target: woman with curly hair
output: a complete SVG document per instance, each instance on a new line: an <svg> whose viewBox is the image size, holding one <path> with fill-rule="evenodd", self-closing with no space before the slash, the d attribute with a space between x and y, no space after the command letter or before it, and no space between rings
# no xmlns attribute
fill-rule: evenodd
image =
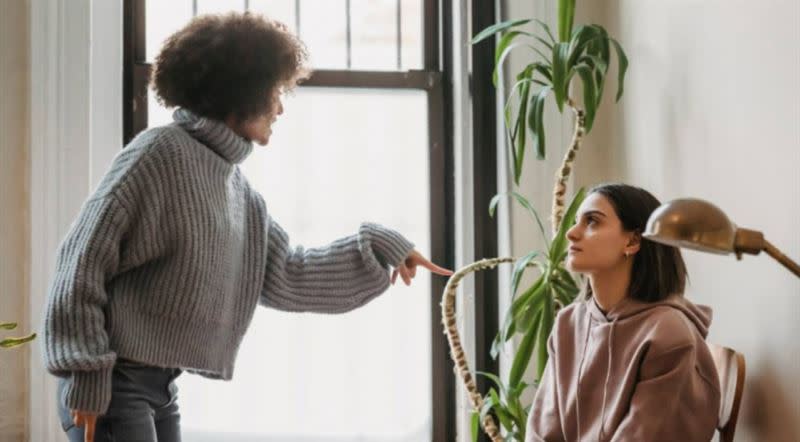
<svg viewBox="0 0 800 442"><path fill-rule="evenodd" d="M305 46L278 23L254 14L200 16L167 39L153 66L152 86L164 106L177 108L172 124L143 131L122 150L81 210L60 247L45 314L42 345L46 368L59 378L59 414L70 441L179 441L180 435L175 379L183 370L214 379L231 380L238 348L258 305L294 312L342 313L359 308L385 291L399 276L409 285L419 265L443 276L452 273L431 263L400 233L377 224L363 222L357 233L319 248L290 247L289 236L271 216L261 195L252 188L238 166L252 152L253 144L267 145L274 120L283 112L280 96L307 75Z"/></svg>

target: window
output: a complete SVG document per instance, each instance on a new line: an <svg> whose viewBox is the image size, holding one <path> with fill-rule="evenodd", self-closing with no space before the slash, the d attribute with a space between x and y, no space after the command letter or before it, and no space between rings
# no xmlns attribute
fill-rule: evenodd
<svg viewBox="0 0 800 442"><path fill-rule="evenodd" d="M291 235L293 245L317 246L354 232L361 220L374 220L398 229L417 244L417 248L437 262L452 264L452 221L450 151L446 129L447 110L440 53L439 3L432 0L305 0L269 1L187 0L183 1L125 0L124 113L125 142L144 128L171 122L171 111L161 108L146 89L151 61L162 40L197 14L235 10L255 10L285 23L308 44L314 76L284 100L285 112L278 120L269 147L259 147L241 166L251 183L264 195L271 213ZM392 441L453 440L453 377L437 301L445 280L421 272L410 289L400 284L365 307L347 314L330 316L285 313L259 308L239 353L234 380L229 384L184 374L179 380L184 438L188 441L224 440L347 441L351 440Z"/></svg>

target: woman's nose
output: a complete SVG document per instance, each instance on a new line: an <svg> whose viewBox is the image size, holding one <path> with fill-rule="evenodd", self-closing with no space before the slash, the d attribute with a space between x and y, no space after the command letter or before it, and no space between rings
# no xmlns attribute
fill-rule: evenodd
<svg viewBox="0 0 800 442"><path fill-rule="evenodd" d="M576 242L579 238L578 234L578 230L579 224L576 224L566 231L566 236L569 241Z"/></svg>

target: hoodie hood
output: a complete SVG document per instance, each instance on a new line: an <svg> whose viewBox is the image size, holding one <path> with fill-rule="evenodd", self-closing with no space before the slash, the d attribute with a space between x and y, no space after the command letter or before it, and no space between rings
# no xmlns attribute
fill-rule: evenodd
<svg viewBox="0 0 800 442"><path fill-rule="evenodd" d="M712 311L710 307L693 303L681 295L671 295L663 300L654 302L644 302L629 297L625 298L604 315L593 298L587 301L589 311L593 319L599 322L621 322L629 320L636 320L638 316L649 313L653 308L668 307L678 310L692 322L704 339L707 337L712 318Z"/></svg>

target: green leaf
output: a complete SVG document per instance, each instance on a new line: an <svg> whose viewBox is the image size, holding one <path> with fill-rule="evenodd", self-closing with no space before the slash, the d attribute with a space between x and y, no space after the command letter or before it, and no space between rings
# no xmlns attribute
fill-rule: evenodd
<svg viewBox="0 0 800 442"><path fill-rule="evenodd" d="M553 89L555 93L556 103L560 112L563 112L563 107L567 97L567 79L568 73L569 43L556 43L553 51L552 70L552 77Z"/></svg>
<svg viewBox="0 0 800 442"><path fill-rule="evenodd" d="M543 312L540 324L538 348L537 361L537 369L536 378L537 382L541 380L542 375L547 362L548 356L547 342L551 332L555 314L552 298L548 296L543 309Z"/></svg>
<svg viewBox="0 0 800 442"><path fill-rule="evenodd" d="M512 315L517 319L525 309L538 305L544 285L546 281L544 275L540 275L534 283L521 295L512 302L510 309Z"/></svg>
<svg viewBox="0 0 800 442"><path fill-rule="evenodd" d="M564 281L558 278L554 278L551 282L552 287L554 291L554 295L556 299L560 302L562 306L567 306L571 304L574 300L578 292L571 289L564 283Z"/></svg>
<svg viewBox="0 0 800 442"><path fill-rule="evenodd" d="M14 322L10 323L0 323L0 329L9 330L15 329L16 328L18 324Z"/></svg>
<svg viewBox="0 0 800 442"><path fill-rule="evenodd" d="M518 127L512 126L511 119L511 106L513 102L513 97L516 92L521 94L523 85L532 83L541 84L543 83L537 80L533 80L532 77L526 77L520 78L525 71L518 76L518 81L513 86L506 100L506 103L504 109L505 124L508 129L513 129L513 132L509 130L509 138L512 142L516 139ZM513 148L511 154L513 155Z"/></svg>
<svg viewBox="0 0 800 442"><path fill-rule="evenodd" d="M618 89L616 97L616 101L619 101L623 93L624 87L624 80L625 76L628 66L628 60L620 44L614 39L610 39L616 51L619 65L618 68Z"/></svg>
<svg viewBox="0 0 800 442"><path fill-rule="evenodd" d="M541 309L541 305L532 305L534 304L524 306L516 317L518 326L516 331L524 336L525 331L530 329L534 323L538 314Z"/></svg>
<svg viewBox="0 0 800 442"><path fill-rule="evenodd" d="M495 404L493 399L487 395L487 397L484 397L484 402L480 410L480 418L483 419L491 410L496 404Z"/></svg>
<svg viewBox="0 0 800 442"><path fill-rule="evenodd" d="M538 325L542 317L541 309L536 315L533 322L533 326L526 331L515 356L513 360L509 378L509 386L514 386L520 381L530 361L538 332Z"/></svg>
<svg viewBox="0 0 800 442"><path fill-rule="evenodd" d="M561 262L565 252L567 243L566 232L571 228L575 221L575 216L577 211L585 196L585 189L581 188L573 198L561 221L559 229L551 244L550 253L549 253L551 262L557 264Z"/></svg>
<svg viewBox="0 0 800 442"><path fill-rule="evenodd" d="M580 55L584 52L587 47L589 42L596 38L601 38L600 32L597 27L582 25L576 28L571 37L570 42L570 53L568 65L570 67L576 63Z"/></svg>
<svg viewBox="0 0 800 442"><path fill-rule="evenodd" d="M501 69L504 61L514 47L511 44L515 38L521 35L530 35L532 34L522 31L512 31L503 35L499 41L495 51L495 65L492 76L493 83L496 87L498 79L498 73Z"/></svg>
<svg viewBox="0 0 800 442"><path fill-rule="evenodd" d="M476 371L476 375L483 376L491 380L500 391L502 396L505 397L506 393L505 387L502 382L498 376L491 373L480 371Z"/></svg>
<svg viewBox="0 0 800 442"><path fill-rule="evenodd" d="M9 348L18 346L26 343L31 341L37 337L36 332L26 337L18 338L6 338L0 341L0 348Z"/></svg>
<svg viewBox="0 0 800 442"><path fill-rule="evenodd" d="M510 402L516 402L519 406L519 399L523 392L530 385L523 381L518 382L513 388L509 388L509 398L514 399Z"/></svg>
<svg viewBox="0 0 800 442"><path fill-rule="evenodd" d="M601 86L608 68L607 64L600 56L592 54L583 54L577 61L578 64L587 64L592 70L597 88L596 101L599 105L602 95Z"/></svg>
<svg viewBox="0 0 800 442"><path fill-rule="evenodd" d="M516 192L512 191L511 194L517 201L521 205L532 215L537 222L542 238L545 243L547 248L549 248L549 241L546 234L544 229L543 224L537 212L526 198L520 194Z"/></svg>
<svg viewBox="0 0 800 442"><path fill-rule="evenodd" d="M533 251L516 261L513 271L512 276L511 292L513 297L517 292L519 283L524 273L527 269L529 263L538 255L538 251Z"/></svg>
<svg viewBox="0 0 800 442"><path fill-rule="evenodd" d="M531 130L534 136L533 144L538 160L545 160L545 132L543 119L544 115L544 105L547 97L551 89L550 87L545 87L540 90L538 94L533 97L531 105L532 109L529 115L528 126Z"/></svg>
<svg viewBox="0 0 800 442"><path fill-rule="evenodd" d="M577 73L581 78L583 86L583 92L584 104L586 112L585 125L587 134L591 131L597 108L595 80L594 79L593 72L590 66L586 64L579 64L574 67L571 75Z"/></svg>
<svg viewBox="0 0 800 442"><path fill-rule="evenodd" d="M511 389L510 387L507 402L507 408L516 424L517 428L521 428L525 426L528 414L521 405L520 398L523 393L528 386L528 384L523 381L521 381Z"/></svg>
<svg viewBox="0 0 800 442"><path fill-rule="evenodd" d="M543 76L548 82L552 82L552 68L549 63L533 63L533 70Z"/></svg>
<svg viewBox="0 0 800 442"><path fill-rule="evenodd" d="M598 98L597 102L600 103L603 93L605 81L605 76L610 65L610 53L608 33L600 26L594 25L599 28L604 38L595 39L591 40L587 45L585 54L595 56L601 60L602 60L602 69L595 70L595 79L598 91Z"/></svg>
<svg viewBox="0 0 800 442"><path fill-rule="evenodd" d="M574 19L575 9L575 0L559 0L558 5L558 22L559 36L562 43L568 41L571 33Z"/></svg>
<svg viewBox="0 0 800 442"><path fill-rule="evenodd" d="M561 266L557 267L557 271L561 279L571 290L580 291L580 289L571 274Z"/></svg>
<svg viewBox="0 0 800 442"><path fill-rule="evenodd" d="M498 396L496 389L492 388L489 393L495 405L494 410L496 415L500 421L501 425L509 431L512 427L511 420L508 414L502 405L502 402Z"/></svg>
<svg viewBox="0 0 800 442"><path fill-rule="evenodd" d="M471 40L471 44L476 44L493 35L497 33L502 31L529 23L532 19L523 19L521 20L510 20L497 23L488 27L484 29Z"/></svg>
<svg viewBox="0 0 800 442"><path fill-rule="evenodd" d="M538 55L541 57L541 62L548 66L550 65L550 61L552 57L548 56L545 54L539 49L533 46L529 45L526 45L530 48ZM539 39L538 36L537 39Z"/></svg>
<svg viewBox="0 0 800 442"><path fill-rule="evenodd" d="M508 340L506 339L514 334L516 327L516 321L513 314L511 313L511 309L509 308L504 318L502 327L498 332L494 339L490 350L490 354L494 360L496 359L500 352L504 343Z"/></svg>
<svg viewBox="0 0 800 442"><path fill-rule="evenodd" d="M503 193L498 193L490 200L489 207L489 213L490 217L494 217L496 211L496 207L500 200L505 194Z"/></svg>
<svg viewBox="0 0 800 442"><path fill-rule="evenodd" d="M561 279L556 278L551 279L551 284L552 292L554 299L558 301L564 306L570 305L573 298L569 296L567 292L568 290Z"/></svg>
<svg viewBox="0 0 800 442"><path fill-rule="evenodd" d="M478 434L480 421L480 416L478 412L472 412L471 417L471 436L472 442L477 442L478 438Z"/></svg>
<svg viewBox="0 0 800 442"><path fill-rule="evenodd" d="M551 43L555 43L556 41L554 37L548 24L543 21L538 19L534 19L534 21L542 27L545 31L550 39Z"/></svg>
<svg viewBox="0 0 800 442"><path fill-rule="evenodd" d="M553 49L553 43L550 42L538 36L535 36L534 38L543 44L548 50L552 51Z"/></svg>
<svg viewBox="0 0 800 442"><path fill-rule="evenodd" d="M522 168L524 163L524 156L526 144L526 138L525 123L527 116L527 109L530 87L530 83L526 83L522 87L520 106L515 125L516 127L516 143L514 155L515 159L514 162L515 166L514 175L514 180L517 185L519 184L522 172Z"/></svg>

